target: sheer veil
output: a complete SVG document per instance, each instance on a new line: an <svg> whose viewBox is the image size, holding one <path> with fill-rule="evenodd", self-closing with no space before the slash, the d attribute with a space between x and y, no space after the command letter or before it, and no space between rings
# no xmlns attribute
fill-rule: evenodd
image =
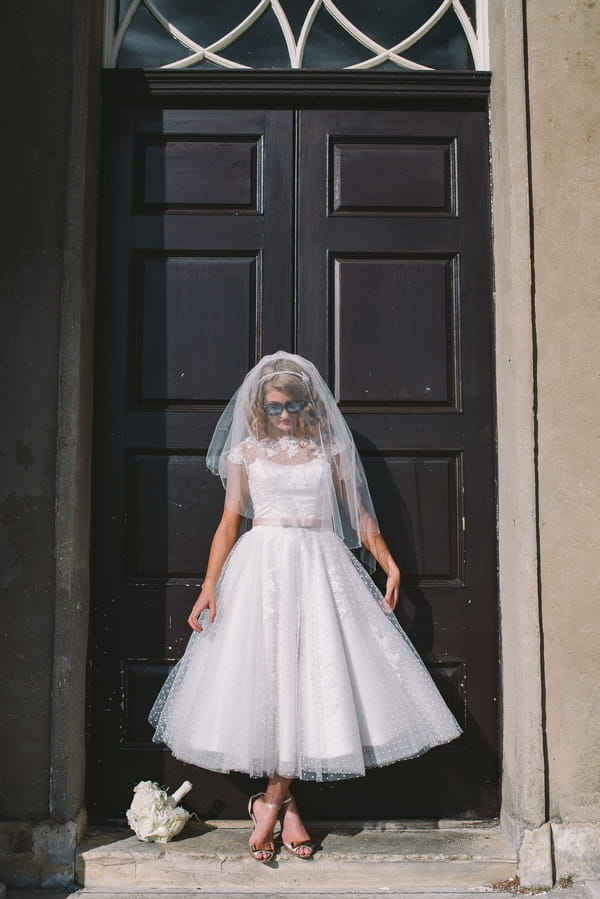
<svg viewBox="0 0 600 899"><path fill-rule="evenodd" d="M333 529L349 548L361 548L363 561L371 571L375 566L374 559L364 546L379 530L363 467L350 431L328 387L313 363L298 355L280 351L262 358L246 376L219 419L207 453L207 467L214 474L220 476L226 492L226 505L250 521L254 516L249 480L252 464L257 458L292 466L313 463L319 465L323 480L319 486L319 507L316 516L322 524ZM300 409L290 417L293 421L292 434L282 436L274 432L265 409L265 396L269 388L281 392ZM301 497L298 501L297 517L300 521L304 515Z"/></svg>

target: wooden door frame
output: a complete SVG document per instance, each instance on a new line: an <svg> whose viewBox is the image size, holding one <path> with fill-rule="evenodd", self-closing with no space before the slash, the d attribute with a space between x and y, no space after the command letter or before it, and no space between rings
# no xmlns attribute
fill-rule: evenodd
<svg viewBox="0 0 600 899"><path fill-rule="evenodd" d="M481 90L476 96L476 102L473 102L473 84L469 87L470 93L466 101L462 92L458 90L458 99L459 111L453 107L457 104L455 91L449 101L447 82L442 81L443 90L440 98L436 88L434 97L430 92L427 103L422 102L422 84L417 82L418 91L409 93L406 104L400 104L397 97L403 93L397 89L391 95L389 91L389 79L382 79L387 92L380 97L376 109L371 101L366 102L364 97L348 97L348 103L355 111L368 109L376 116L387 115L390 128L403 127L403 122L408 126L415 116L419 116L420 127L428 134L427 128L432 127L432 133L438 134L438 129L442 128L441 134L446 134L445 128L450 128L450 133L454 134L453 128L458 126L457 121L464 121L475 125L477 136L474 141L470 136L470 124L465 135L461 129L455 133L462 135L462 143L467 148L473 146L478 147L476 168L479 174L475 184L479 185L479 189L471 188L469 183L464 184L465 194L463 198L475 216L479 218L478 207L482 209L484 222L487 217L487 188L486 179L487 141L485 107L481 108L481 94L487 95ZM335 89L331 93L331 85L345 84L343 74L337 72L326 76L327 91L319 91L319 99L315 99L314 92L310 90L312 78L302 73L300 78L282 79L287 83L290 79L291 87L287 85L284 100L284 109L303 109L301 115L319 115L325 123L331 123L332 107L336 110L336 115L340 107ZM159 125L163 122L163 116L172 118L174 115L177 122L182 115L211 115L212 111L205 112L207 105L201 97L191 103L188 95L184 99L177 93L167 98L158 99L154 105L127 95L120 110L111 103L106 110L112 116L113 109L119 121L123 117L132 117L137 121L149 117L158 121ZM236 110L233 114L241 119L247 114L239 109L269 109L273 95L273 87L281 88L281 78L272 79L273 73L264 73L260 72L255 80L255 87L247 104L241 104L237 95L231 105ZM486 583L486 608L490 601L495 605L496 599L494 576L495 545L493 532L485 539L491 555L487 571L491 573L492 583ZM483 282L479 286L477 293L482 295L487 317L490 309L489 284L489 258L484 246L485 274ZM118 191L116 196L122 198L122 202L128 205L128 195L131 190L127 176L124 174L117 179ZM489 637L489 646L490 660L494 659L494 666L497 670L497 637L495 626ZM148 78L154 81L158 75L160 97L165 89L165 84L170 91L172 79L165 80L161 73L148 73ZM485 804L478 812L483 816L494 816L498 806ZM498 731L497 724L491 723L490 728L490 743L495 742ZM116 235L117 245L128 244L126 227L121 236ZM491 696L488 690L485 709L494 708L491 697L496 695L496 686ZM128 152L118 142L117 149L118 157L128 158ZM487 356L479 361L487 372L485 377L492 373L492 367L487 364ZM138 95L139 73L128 73L127 78L132 74L135 90ZM215 102L217 115L221 116L223 105L220 95ZM490 414L494 416L489 398L486 404L485 418L488 422ZM493 491L494 476L492 471L486 475L487 482ZM486 507L489 515L493 514L494 501L491 497ZM469 242L463 249L469 256L474 243ZM267 114L271 116L281 114L279 109L271 109ZM308 96L311 107L318 105L319 111L312 109L306 110ZM493 605L489 612L490 619L496 620ZM357 115L354 111L347 109L341 115ZM490 780L497 784L497 777L490 773ZM373 80L377 81L376 89L382 80L379 75ZM277 93L278 106L283 105L280 101L281 93ZM120 339L115 331L113 338L120 344ZM491 752L489 757L497 759L497 752ZM369 85L369 95L373 94L373 85ZM319 198L315 197L316 208L319 208ZM462 109L465 102L472 108ZM441 81L436 76L435 81L436 87ZM402 108L410 107L403 116ZM121 128L117 127L117 135L121 135ZM469 150L464 150L467 154L465 160L469 159ZM128 164L125 163L124 173L128 171ZM489 582L490 574L486 574L486 582ZM478 197L483 198L481 208ZM482 229L487 234L487 224ZM484 82L488 82L489 78L485 75ZM490 325L485 325L486 334ZM485 428L490 433L489 423ZM319 82L323 81L319 72ZM104 425L105 429L109 425L108 421ZM182 103L184 112L179 109ZM492 458L492 453L485 453ZM109 133L113 133L114 125ZM493 529L493 521L489 529ZM103 700L99 705L103 708ZM257 98L257 91L261 94ZM153 99L155 94L151 91ZM422 133L417 130L415 134Z"/></svg>
<svg viewBox="0 0 600 899"><path fill-rule="evenodd" d="M489 104L491 73L478 71L468 72L358 72L343 70L300 70L280 71L262 70L217 72L213 71L120 69L103 72L102 90L105 103L167 103L178 106L222 107L239 106L246 101L266 107L294 105L343 108L368 103L369 107L393 105L398 110L414 108L487 110Z"/></svg>
<svg viewBox="0 0 600 899"><path fill-rule="evenodd" d="M190 73L125 70L104 73L104 92L108 110L120 105L149 108L153 106L173 108L238 108L242 107L281 108L378 108L398 112L415 109L431 111L462 111L485 112L488 106L490 77L488 73L460 73L452 74L426 73L424 78L405 73L391 74L331 72L278 72L216 73Z"/></svg>

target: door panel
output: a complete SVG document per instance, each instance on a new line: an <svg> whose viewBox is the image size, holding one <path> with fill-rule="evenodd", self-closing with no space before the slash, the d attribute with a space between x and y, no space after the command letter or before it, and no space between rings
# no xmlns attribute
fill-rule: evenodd
<svg viewBox="0 0 600 899"><path fill-rule="evenodd" d="M106 125L103 257L101 263L96 431L95 593L89 808L95 816L122 816L135 781L150 778L173 787L187 776L196 787L185 802L202 816L244 816L246 795L258 787L245 775L222 776L184 766L152 742L146 715L168 670L183 651L189 632L185 619L198 589L223 500L221 483L205 470L205 453L219 413L249 367L265 352L292 348L314 360L334 390L362 452L382 529L405 574L399 615L466 733L460 740L418 759L369 772L365 779L335 784L298 784L296 788L309 817L387 818L487 816L497 812L495 552L486 119L482 113L433 111L148 109L112 110Z"/></svg>
<svg viewBox="0 0 600 899"><path fill-rule="evenodd" d="M361 451L383 532L405 575L399 615L466 732L460 740L415 762L398 763L387 775L399 793L373 804L383 817L402 816L408 806L425 815L464 815L467 795L472 816L490 816L497 811L496 593L491 315L489 267L487 120L483 113L303 110L300 115L298 238L298 349L326 371ZM362 799L360 783L341 785L336 805L348 814Z"/></svg>
<svg viewBox="0 0 600 899"><path fill-rule="evenodd" d="M259 286L260 252L242 256L236 250L234 255L187 256L175 253L137 256L136 306L132 328L140 343L137 356L138 366L134 384L136 404L159 403L167 405L223 401L239 386L235 381L239 373L230 361L248 358L255 335ZM224 354L214 357L211 351L215 345L230 347L231 359Z"/></svg>
<svg viewBox="0 0 600 899"><path fill-rule="evenodd" d="M291 343L292 305L272 303L271 297L292 297L293 116L290 111L232 111L116 109L106 123L103 242L98 327L98 392L96 400L95 582L90 778L90 812L100 816L122 816L136 781L149 778L172 784L184 778L179 763L163 759L164 751L152 744L147 714L170 665L180 656L189 634L185 619L198 590L223 499L221 483L206 471L205 453L222 407L261 354ZM218 813L221 790L212 783Z"/></svg>
<svg viewBox="0 0 600 899"><path fill-rule="evenodd" d="M331 137L328 149L330 176L330 215L350 214L354 216L379 214L394 215L421 214L450 215L454 212L452 181L455 145L452 139L430 139L426 142L388 132L383 142L366 132L360 141L338 134Z"/></svg>
<svg viewBox="0 0 600 899"><path fill-rule="evenodd" d="M180 210L227 211L259 213L260 209L259 185L262 179L261 136L246 138L222 136L218 139L196 134L193 141L180 136L167 138L145 137L138 141L137 152L142 158L138 160L138 189L136 206L139 211Z"/></svg>
<svg viewBox="0 0 600 899"><path fill-rule="evenodd" d="M409 404L430 409L457 406L457 362L453 337L455 333L454 308L455 259L416 257L398 255L382 257L375 254L346 256L336 252L330 255L330 291L333 301L333 330L335 369L338 401L345 407L359 403L382 405L398 409ZM398 364L403 368L404 377L398 378Z"/></svg>

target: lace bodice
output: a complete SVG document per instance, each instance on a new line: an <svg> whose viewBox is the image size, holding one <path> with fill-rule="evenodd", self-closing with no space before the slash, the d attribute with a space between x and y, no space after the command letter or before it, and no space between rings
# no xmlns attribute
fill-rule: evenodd
<svg viewBox="0 0 600 899"><path fill-rule="evenodd" d="M325 526L331 522L324 520L323 491L329 491L330 472L328 462L322 458L290 466L268 459L256 458L249 467L249 485L254 511L254 518L257 523L274 523L279 522L289 525L295 523Z"/></svg>
<svg viewBox="0 0 600 899"><path fill-rule="evenodd" d="M328 527L332 527L332 501L333 487L331 465L324 452L313 441L300 441L285 437L276 441L246 441L231 454L231 462L244 467L255 524L273 524Z"/></svg>

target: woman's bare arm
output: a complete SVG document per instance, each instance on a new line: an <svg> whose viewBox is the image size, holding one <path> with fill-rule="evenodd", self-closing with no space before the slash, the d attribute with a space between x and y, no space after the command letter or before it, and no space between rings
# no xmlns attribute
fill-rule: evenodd
<svg viewBox="0 0 600 899"><path fill-rule="evenodd" d="M207 607L210 611L210 623L214 622L216 615L216 604L215 587L228 555L238 538L242 519L241 515L225 507L219 524L212 540L207 569L200 593L188 617L188 624L195 632L201 632L202 628L198 620L199 616Z"/></svg>
<svg viewBox="0 0 600 899"><path fill-rule="evenodd" d="M242 519L248 505L248 485L245 465L229 461L227 473L227 492L224 510L211 544L206 574L200 593L187 619L190 627L197 632L202 632L198 619L201 613L208 608L210 612L210 623L214 622L216 615L216 602L215 587L226 560L239 535Z"/></svg>
<svg viewBox="0 0 600 899"><path fill-rule="evenodd" d="M365 512L363 518L361 532L361 541L387 575L386 590L384 600L393 611L398 601L401 581L401 573L381 533L376 531L375 525L371 517Z"/></svg>
<svg viewBox="0 0 600 899"><path fill-rule="evenodd" d="M401 579L401 573L399 568L390 552L388 547L374 520L361 503L360 522L360 538L363 545L371 554L387 575L386 591L384 599L388 606L393 610L398 602ZM347 501L346 492L337 457L334 455L332 469L334 486L338 500L341 504L347 508Z"/></svg>

